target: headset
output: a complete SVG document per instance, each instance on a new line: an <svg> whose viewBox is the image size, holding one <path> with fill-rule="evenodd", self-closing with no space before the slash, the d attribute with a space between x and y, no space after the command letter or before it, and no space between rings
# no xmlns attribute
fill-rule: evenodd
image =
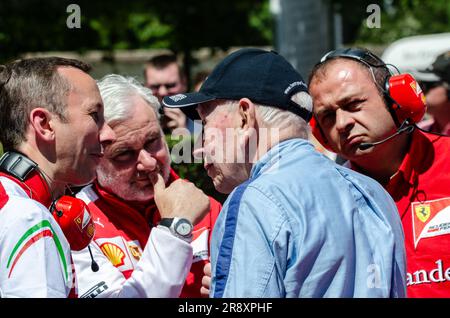
<svg viewBox="0 0 450 318"><path fill-rule="evenodd" d="M423 117L426 111L426 106L425 95L417 82L412 75L406 73L401 75L397 68L399 74L393 75L387 66L391 64L384 63L379 57L367 50L355 48L349 48L347 49L339 49L329 52L323 56L317 66L333 58L346 58L355 60L363 64L368 67L372 75L375 84L380 88L383 93L386 105L398 128L398 133L405 131L411 131L414 127ZM328 150L333 151L330 146L315 116L313 116L310 123L314 137ZM380 87L376 79L372 68L386 68L390 74L385 79L383 87Z"/></svg>
<svg viewBox="0 0 450 318"><path fill-rule="evenodd" d="M49 210L61 228L65 236L69 243L72 250L77 251L81 250L88 246L95 234L95 227L88 206L80 199L68 195L64 195L58 199L53 201L49 208ZM3 154L0 160L0 171L1 171L14 177L27 187L26 181L30 176L33 171L41 173L36 163L24 155L20 153L10 151Z"/></svg>

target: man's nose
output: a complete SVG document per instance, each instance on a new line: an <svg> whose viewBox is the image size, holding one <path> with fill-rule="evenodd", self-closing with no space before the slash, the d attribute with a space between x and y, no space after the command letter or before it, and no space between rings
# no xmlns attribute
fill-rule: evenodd
<svg viewBox="0 0 450 318"><path fill-rule="evenodd" d="M137 166L138 171L145 171L149 172L155 170L157 166L157 161L155 157L150 153L144 149L140 150L140 151L138 155Z"/></svg>
<svg viewBox="0 0 450 318"><path fill-rule="evenodd" d="M111 127L105 122L104 122L99 132L99 139L100 143L103 147L115 141L116 140L116 136L115 133Z"/></svg>
<svg viewBox="0 0 450 318"><path fill-rule="evenodd" d="M336 112L336 128L339 133L345 133L351 130L352 127L354 126L355 122L351 114L351 113L341 109L337 109Z"/></svg>
<svg viewBox="0 0 450 318"><path fill-rule="evenodd" d="M194 159L198 160L202 160L206 164L212 163L217 161L215 156L216 150L214 146L215 145L207 144L193 150L193 155Z"/></svg>
<svg viewBox="0 0 450 318"><path fill-rule="evenodd" d="M158 95L162 98L168 95L169 93L165 85L160 85L158 89Z"/></svg>

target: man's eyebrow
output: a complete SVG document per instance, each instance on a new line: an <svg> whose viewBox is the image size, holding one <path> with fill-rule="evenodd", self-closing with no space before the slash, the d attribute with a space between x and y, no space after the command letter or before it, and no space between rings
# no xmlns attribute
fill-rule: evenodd
<svg viewBox="0 0 450 318"><path fill-rule="evenodd" d="M335 104L339 107L337 108L342 108L342 106L354 101L356 98L356 97L352 95L347 95L349 96L345 96L337 100ZM327 113L331 111L334 111L335 107L327 107L320 109L317 113L317 117L319 117L323 115L325 113Z"/></svg>
<svg viewBox="0 0 450 318"><path fill-rule="evenodd" d="M344 105L349 103L350 102L354 101L357 97L353 95L347 95L349 96L345 96L341 98L337 101L337 105Z"/></svg>
<svg viewBox="0 0 450 318"><path fill-rule="evenodd" d="M129 150L134 149L135 140L133 139L122 139L124 140L117 141L110 145L110 149L114 152L118 150L122 151L125 150ZM161 133L160 130L156 130L152 131L149 131L146 135L144 140L144 144L145 143L154 139L161 137Z"/></svg>
<svg viewBox="0 0 450 318"><path fill-rule="evenodd" d="M332 111L331 108L322 108L322 109L318 111L316 116L319 117L320 117L326 113L328 113Z"/></svg>
<svg viewBox="0 0 450 318"><path fill-rule="evenodd" d="M126 151L134 149L131 146L125 142L121 143L119 143L113 144L108 147L109 152L114 154L114 153Z"/></svg>
<svg viewBox="0 0 450 318"><path fill-rule="evenodd" d="M94 103L88 105L89 110L98 110L103 109L103 104L98 102Z"/></svg>

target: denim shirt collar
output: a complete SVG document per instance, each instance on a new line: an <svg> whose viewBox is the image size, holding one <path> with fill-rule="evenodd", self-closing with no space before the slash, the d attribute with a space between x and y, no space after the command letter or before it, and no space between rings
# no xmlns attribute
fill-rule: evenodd
<svg viewBox="0 0 450 318"><path fill-rule="evenodd" d="M292 139L288 139L281 142L275 145L254 164L251 170L250 174L250 178L253 179L259 176L264 173L267 173L276 168L279 161L282 157L288 150L292 146L295 144L304 145L308 145L313 146L307 140L299 138L294 138Z"/></svg>

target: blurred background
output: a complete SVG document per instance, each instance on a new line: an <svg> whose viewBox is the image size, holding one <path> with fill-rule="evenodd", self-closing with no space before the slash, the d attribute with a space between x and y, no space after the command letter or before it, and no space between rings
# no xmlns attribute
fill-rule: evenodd
<svg viewBox="0 0 450 318"><path fill-rule="evenodd" d="M310 70L323 54L334 48L350 46L367 47L390 62L396 63L404 71L416 72L427 67L439 53L450 49L450 0L419 1L415 0L350 1L342 0L231 0L224 1L184 0L131 0L127 1L111 0L107 1L81 0L0 0L0 63L23 57L54 55L77 58L93 65L92 75L97 79L108 73L116 73L133 76L143 81L144 64L153 56L169 51L175 53L186 74L188 90L192 90L196 82L207 74L221 58L237 48L251 46L274 49L287 58L306 79ZM182 176L203 174L201 164L188 166L182 165L176 167ZM202 187L209 189L208 181L200 181Z"/></svg>
<svg viewBox="0 0 450 318"><path fill-rule="evenodd" d="M106 1L82 0L0 0L0 63L25 56L48 55L54 54L77 57L94 65L94 77L99 77L107 73L116 72L143 78L143 63L152 56L168 50L175 52L184 66L191 88L197 73L209 71L225 54L238 47L256 46L276 49L290 61L305 77L311 68L325 52L336 47L355 45L368 47L380 55L394 41L409 36L450 32L450 0L430 0L426 1L410 0L357 1L335 0L237 0L217 1L191 0L131 0L127 1L111 0ZM79 20L74 15L79 13ZM74 3L79 10L73 8Z"/></svg>

